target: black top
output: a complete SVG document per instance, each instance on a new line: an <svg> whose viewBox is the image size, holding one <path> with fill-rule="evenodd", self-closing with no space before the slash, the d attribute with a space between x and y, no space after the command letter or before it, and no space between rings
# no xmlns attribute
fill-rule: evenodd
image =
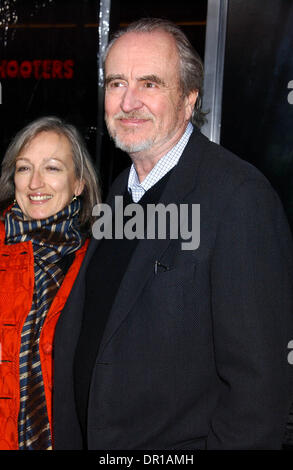
<svg viewBox="0 0 293 470"><path fill-rule="evenodd" d="M137 239L107 239L103 238L100 242L88 266L87 275L86 289L82 327L76 351L74 369L75 393L76 405L84 441L84 447L87 448L86 439L88 398L91 376L98 350L107 320L113 304L117 292L122 279L138 241ZM168 180L171 170L158 182L143 195L138 204L144 207L148 204L157 204ZM134 204L127 190L123 196L123 203L124 207L128 204ZM124 223L131 217L124 217Z"/></svg>
<svg viewBox="0 0 293 470"><path fill-rule="evenodd" d="M65 277L69 269L75 258L75 254L77 254L74 252L60 258L57 263L56 263L62 271L64 276Z"/></svg>

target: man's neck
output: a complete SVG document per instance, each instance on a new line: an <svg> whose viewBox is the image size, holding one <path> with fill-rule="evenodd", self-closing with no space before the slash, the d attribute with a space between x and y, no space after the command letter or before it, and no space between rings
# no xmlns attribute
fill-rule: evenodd
<svg viewBox="0 0 293 470"><path fill-rule="evenodd" d="M161 157L162 159L163 154L156 158L152 159L148 156L144 157L146 158L141 158L141 159L136 156L131 155L131 158L135 167L138 177L140 183L144 181L144 180L160 159Z"/></svg>
<svg viewBox="0 0 293 470"><path fill-rule="evenodd" d="M139 152L135 152L130 154L129 155L135 167L140 183L142 182L162 157L166 155L179 141L182 137L187 128L188 122L186 122L185 126L178 133L173 136L169 136L163 145L161 143L159 149L157 149L155 143L150 149Z"/></svg>

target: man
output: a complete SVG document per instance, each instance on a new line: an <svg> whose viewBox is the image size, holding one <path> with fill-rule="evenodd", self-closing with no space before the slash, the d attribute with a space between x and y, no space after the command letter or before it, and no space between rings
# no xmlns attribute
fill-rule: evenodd
<svg viewBox="0 0 293 470"><path fill-rule="evenodd" d="M287 359L289 342L293 337L292 292L292 239L278 198L266 179L253 167L207 139L197 129L203 120L200 104L202 89L202 65L183 33L173 24L163 20L148 19L132 24L114 38L108 48L105 64L105 115L108 129L117 146L129 153L134 165L119 176L111 190L107 201L114 211L113 221L120 217L116 196L123 197L123 209L141 207L145 213L151 204L174 205L178 210L188 206L188 228L195 228L193 208L200 204L200 245L194 239L189 246L183 245L185 238L180 232L177 238L171 236L172 226L165 232L170 236L156 238L119 236L92 241L84 264L58 324L55 338L55 449L279 449L281 445L292 395L292 370Z"/></svg>

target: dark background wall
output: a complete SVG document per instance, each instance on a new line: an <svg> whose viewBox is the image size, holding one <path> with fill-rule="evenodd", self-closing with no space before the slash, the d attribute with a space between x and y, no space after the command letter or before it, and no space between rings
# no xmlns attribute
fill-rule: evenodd
<svg viewBox="0 0 293 470"><path fill-rule="evenodd" d="M266 175L280 195L293 229L293 98L290 103L288 83L293 80L293 0L254 2L247 0L233 0L229 2L225 63L222 116L221 144L256 166Z"/></svg>
<svg viewBox="0 0 293 470"><path fill-rule="evenodd" d="M95 155L95 131L97 111L97 47L98 35L97 28L98 2L74 0L43 1L27 0L5 1L1 0L0 23L0 81L2 85L2 103L0 107L0 150L2 158L9 141L16 131L35 118L45 115L58 115L78 126L85 138L93 156Z"/></svg>

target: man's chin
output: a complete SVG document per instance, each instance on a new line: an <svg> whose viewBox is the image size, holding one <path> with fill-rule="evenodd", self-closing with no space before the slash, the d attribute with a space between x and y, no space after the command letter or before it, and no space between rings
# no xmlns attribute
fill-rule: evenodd
<svg viewBox="0 0 293 470"><path fill-rule="evenodd" d="M127 153L131 154L148 150L152 147L153 143L152 139L145 140L140 142L127 142L123 141L116 137L113 138L116 147Z"/></svg>

